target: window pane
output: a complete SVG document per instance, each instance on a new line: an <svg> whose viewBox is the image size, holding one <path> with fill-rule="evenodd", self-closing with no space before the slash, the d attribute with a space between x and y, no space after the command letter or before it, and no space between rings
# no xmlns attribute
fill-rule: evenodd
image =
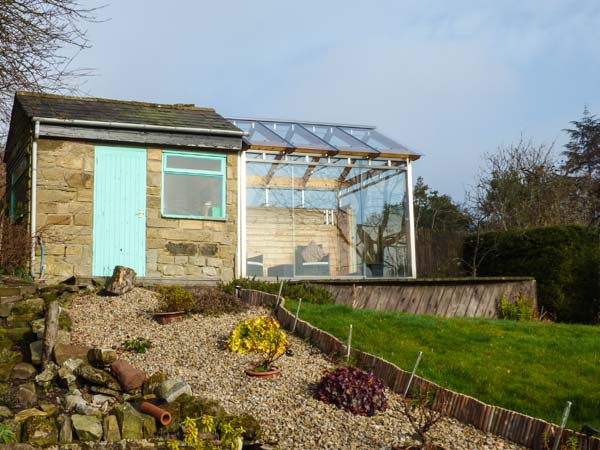
<svg viewBox="0 0 600 450"><path fill-rule="evenodd" d="M304 190L304 208L327 209L336 209L336 191L316 190Z"/></svg>
<svg viewBox="0 0 600 450"><path fill-rule="evenodd" d="M170 169L196 170L221 172L222 160L220 159L212 159L199 157L185 156L167 155L167 168Z"/></svg>
<svg viewBox="0 0 600 450"><path fill-rule="evenodd" d="M246 191L247 195L246 202L247 206L261 207L265 206L266 198L265 188L252 188L248 187Z"/></svg>
<svg viewBox="0 0 600 450"><path fill-rule="evenodd" d="M173 174L166 173L164 176L164 187L163 210L166 215L223 218L225 213L222 202L223 186L223 177L219 176L205 176L195 175Z"/></svg>

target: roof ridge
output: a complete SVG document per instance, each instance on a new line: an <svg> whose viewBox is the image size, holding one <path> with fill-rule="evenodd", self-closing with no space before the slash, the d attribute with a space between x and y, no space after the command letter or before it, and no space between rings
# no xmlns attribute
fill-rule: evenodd
<svg viewBox="0 0 600 450"><path fill-rule="evenodd" d="M17 91L15 95L18 97L23 96L56 99L72 100L77 101L96 102L117 104L149 107L159 109L168 109L193 111L216 112L214 108L202 107L198 107L192 104L167 104L144 102L129 100L124 100L90 97L69 96L47 93L39 93L27 91Z"/></svg>

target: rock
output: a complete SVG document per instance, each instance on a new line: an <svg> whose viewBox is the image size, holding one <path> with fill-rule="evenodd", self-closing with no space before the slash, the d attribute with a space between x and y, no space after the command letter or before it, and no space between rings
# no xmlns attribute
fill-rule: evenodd
<svg viewBox="0 0 600 450"><path fill-rule="evenodd" d="M222 431L222 427L226 424L230 425L236 428L242 427L244 431L243 434L244 441L255 441L262 435L262 430L259 422L251 415L227 415L219 421L219 431Z"/></svg>
<svg viewBox="0 0 600 450"><path fill-rule="evenodd" d="M0 382L4 382L9 380L11 376L13 369L16 364L17 363L3 363L5 364L0 364Z"/></svg>
<svg viewBox="0 0 600 450"><path fill-rule="evenodd" d="M17 413L14 418L15 421L20 423L24 422L31 417L36 416L41 416L45 417L49 415L48 414L38 409L34 408L29 408L31 409L25 409Z"/></svg>
<svg viewBox="0 0 600 450"><path fill-rule="evenodd" d="M103 432L104 430L103 438L105 441L112 442L121 440L121 435L117 418L115 415L104 416L103 423Z"/></svg>
<svg viewBox="0 0 600 450"><path fill-rule="evenodd" d="M42 319L38 319L31 321L30 326L31 324L31 331L36 334L37 338L39 339L43 339L45 326L45 318L40 318Z"/></svg>
<svg viewBox="0 0 600 450"><path fill-rule="evenodd" d="M140 413L139 413L128 403L121 403L114 406L111 412L117 419L122 439L143 439L143 420Z"/></svg>
<svg viewBox="0 0 600 450"><path fill-rule="evenodd" d="M140 415L143 421L143 436L147 439L152 437L157 433L156 419L149 415L141 413Z"/></svg>
<svg viewBox="0 0 600 450"><path fill-rule="evenodd" d="M163 382L159 385L156 391L156 395L168 403L175 401L179 396L183 394L192 395L192 391L190 386L181 378L177 378L173 379L170 379Z"/></svg>
<svg viewBox="0 0 600 450"><path fill-rule="evenodd" d="M92 392L109 396L114 398L119 401L122 401L122 396L120 391L115 390L98 386L91 386L90 388L91 392Z"/></svg>
<svg viewBox="0 0 600 450"><path fill-rule="evenodd" d="M12 328L6 329L6 338L11 341L19 343L26 340L32 340L28 338L35 336L31 332L29 325L24 327Z"/></svg>
<svg viewBox="0 0 600 450"><path fill-rule="evenodd" d="M52 362L49 362L44 370L39 374L35 377L35 381L41 386L47 387L57 378L58 374L58 366Z"/></svg>
<svg viewBox="0 0 600 450"><path fill-rule="evenodd" d="M160 384L168 379L168 374L165 372L156 372L150 376L146 378L142 387L142 393L145 395L153 394Z"/></svg>
<svg viewBox="0 0 600 450"><path fill-rule="evenodd" d="M109 366L115 361L117 356L115 351L112 349L103 349L93 348L88 351L87 356L88 361L94 366L98 368L101 368Z"/></svg>
<svg viewBox="0 0 600 450"><path fill-rule="evenodd" d="M111 364L111 370L115 375L123 391L130 391L136 389L141 388L146 378L145 372L134 367L124 360L118 360Z"/></svg>
<svg viewBox="0 0 600 450"><path fill-rule="evenodd" d="M87 363L83 363L78 367L76 371L76 375L93 384L102 386L111 389L115 390L119 390L120 388L119 382L110 374L103 370L95 368Z"/></svg>
<svg viewBox="0 0 600 450"><path fill-rule="evenodd" d="M49 403L42 403L44 404L40 404L39 408L43 411L47 413L47 415L51 416L55 416L58 411L58 407L56 405Z"/></svg>
<svg viewBox="0 0 600 450"><path fill-rule="evenodd" d="M35 384L32 382L28 382L18 386L16 396L16 400L19 405L26 406L30 406L34 405L37 401L37 394Z"/></svg>
<svg viewBox="0 0 600 450"><path fill-rule="evenodd" d="M0 405L0 421L3 421L4 419L12 417L14 415L12 411L7 407L3 405Z"/></svg>
<svg viewBox="0 0 600 450"><path fill-rule="evenodd" d="M200 417L204 415L208 415L214 417L218 420L225 416L225 410L217 400L207 399L205 398L191 397L187 395L182 395L177 401L180 405L180 411L181 417Z"/></svg>
<svg viewBox="0 0 600 450"><path fill-rule="evenodd" d="M83 415L100 416L101 414L100 410L88 404L79 391L75 390L72 394L65 395L65 408L69 411L75 411L75 412Z"/></svg>
<svg viewBox="0 0 600 450"><path fill-rule="evenodd" d="M133 269L122 266L115 266L112 277L108 281L105 288L106 292L111 295L121 295L132 290L134 286L136 278L136 274Z"/></svg>
<svg viewBox="0 0 600 450"><path fill-rule="evenodd" d="M53 417L43 416L34 416L28 418L23 424L22 437L22 441L37 446L44 446L58 443L58 430L56 422Z"/></svg>
<svg viewBox="0 0 600 450"><path fill-rule="evenodd" d="M28 363L22 362L16 364L13 368L11 378L14 380L27 380L31 378L36 374L36 370L34 366Z"/></svg>
<svg viewBox="0 0 600 450"><path fill-rule="evenodd" d="M12 308L11 315L25 315L29 314L36 315L42 315L44 311L45 305L45 301L41 298L32 298L14 303Z"/></svg>
<svg viewBox="0 0 600 450"><path fill-rule="evenodd" d="M79 367L79 366L85 362L83 359L79 358L70 358L66 360L61 364L61 368L68 370L72 373L74 373Z"/></svg>
<svg viewBox="0 0 600 450"><path fill-rule="evenodd" d="M61 367L67 359L79 359L87 362L87 357L88 347L80 345L68 344L63 343L58 341L54 347L54 358L56 362Z"/></svg>
<svg viewBox="0 0 600 450"><path fill-rule="evenodd" d="M108 402L113 402L114 398L113 397L100 394L93 395L92 402L94 405L101 406Z"/></svg>
<svg viewBox="0 0 600 450"><path fill-rule="evenodd" d="M59 443L63 444L67 443L71 443L73 439L73 429L72 422L71 418L67 415L63 414L63 415L59 416L57 421L59 425Z"/></svg>
<svg viewBox="0 0 600 450"><path fill-rule="evenodd" d="M97 442L101 440L103 435L103 427L100 418L84 415L75 414L71 416L72 426L77 436L80 441L92 441Z"/></svg>
<svg viewBox="0 0 600 450"><path fill-rule="evenodd" d="M61 385L67 389L72 390L77 387L76 382L77 378L73 372L63 366L58 370L57 374Z"/></svg>
<svg viewBox="0 0 600 450"><path fill-rule="evenodd" d="M40 365L42 362L43 340L38 340L33 342L29 345L30 349L31 359L32 364L36 365Z"/></svg>

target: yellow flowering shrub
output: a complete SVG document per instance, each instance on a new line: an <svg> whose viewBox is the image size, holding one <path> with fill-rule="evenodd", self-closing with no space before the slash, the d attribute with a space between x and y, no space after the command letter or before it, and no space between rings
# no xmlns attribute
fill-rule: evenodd
<svg viewBox="0 0 600 450"><path fill-rule="evenodd" d="M264 360L258 365L267 370L273 362L285 353L287 346L287 335L280 329L280 325L273 317L265 316L242 321L232 330L227 341L227 347L233 352L242 354L255 353L260 353L264 355Z"/></svg>

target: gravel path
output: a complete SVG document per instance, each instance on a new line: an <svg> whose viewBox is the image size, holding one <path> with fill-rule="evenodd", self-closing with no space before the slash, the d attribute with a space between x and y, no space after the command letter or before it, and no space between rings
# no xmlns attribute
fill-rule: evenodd
<svg viewBox="0 0 600 450"><path fill-rule="evenodd" d="M146 354L121 353L121 357L150 374L160 370L183 377L192 387L194 394L219 400L229 413L250 413L260 420L265 432L263 440L277 442L281 449L389 449L391 445L408 440L410 427L398 406L399 396L388 391L388 410L370 418L350 414L312 398L309 389L311 384L318 381L323 371L334 366L319 351L296 337L289 338L293 356L284 356L277 363L283 370L279 377L261 380L246 376L242 370L256 360L256 355L236 355L224 349L224 342L230 330L242 319L267 314L267 310L253 309L244 313L215 318L196 316L181 322L161 326L148 316L147 312L157 305L156 293L137 288L131 292L120 297L103 297L92 294L75 299L69 309L74 324L73 341L91 346L118 349L124 340L142 337L150 339L154 345ZM444 420L432 431L448 449L457 450L522 449L517 445L451 420Z"/></svg>

